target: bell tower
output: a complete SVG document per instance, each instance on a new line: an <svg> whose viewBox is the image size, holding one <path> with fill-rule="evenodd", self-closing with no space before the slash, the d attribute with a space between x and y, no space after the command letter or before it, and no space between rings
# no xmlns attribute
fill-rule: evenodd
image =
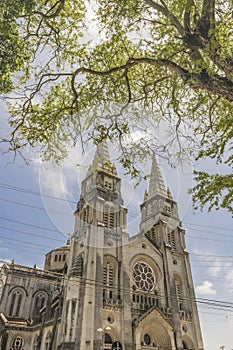
<svg viewBox="0 0 233 350"><path fill-rule="evenodd" d="M178 215L177 204L174 200L172 196L169 188L166 188L157 160L155 156L153 156L149 184L149 189L145 193L144 197L144 201L141 205L141 230L146 232L148 228L153 225L154 222L159 220L169 222L170 226L176 227L180 225L180 221Z"/></svg>
<svg viewBox="0 0 233 350"><path fill-rule="evenodd" d="M157 160L154 155L152 162L150 178L148 191L145 192L143 203L141 205L141 222L140 226L141 232L154 246L157 252L161 256L160 261L163 271L163 281L161 287L161 296L158 303L158 308L171 322L174 332L174 341L178 350L185 349L203 349L201 333L196 303L188 252L185 243L185 230L182 225L178 215L177 203L175 202L169 189L165 185Z"/></svg>
<svg viewBox="0 0 233 350"><path fill-rule="evenodd" d="M82 182L80 199L75 212L75 230L72 238L70 262L68 273L68 279L65 298L65 305L62 318L62 336L60 340L60 349L91 350L100 349L102 340L101 335L97 330L105 327L103 313L107 303L116 308L121 304L123 285L120 269L122 258L122 246L128 242L128 234L126 230L126 218L127 210L124 206L121 194L121 181L117 173L115 165L111 162L107 144L104 140L97 147L93 161L87 172L86 177Z"/></svg>

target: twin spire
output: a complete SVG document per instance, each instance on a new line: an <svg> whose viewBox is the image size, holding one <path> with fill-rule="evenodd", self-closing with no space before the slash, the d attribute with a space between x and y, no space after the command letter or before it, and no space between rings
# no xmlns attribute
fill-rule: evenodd
<svg viewBox="0 0 233 350"><path fill-rule="evenodd" d="M173 199L170 191L165 185L160 169L159 165L156 158L154 153L152 161L148 192L146 196L148 199L156 195L159 195L163 197ZM96 146L97 147L92 164L89 168L87 174L88 175L93 171L99 170L103 170L109 173L114 173L112 174L117 175L116 166L111 162L107 142L108 141L104 140Z"/></svg>

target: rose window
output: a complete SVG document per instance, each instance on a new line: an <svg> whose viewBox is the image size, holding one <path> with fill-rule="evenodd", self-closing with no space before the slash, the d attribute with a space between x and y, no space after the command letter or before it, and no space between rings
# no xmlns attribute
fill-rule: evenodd
<svg viewBox="0 0 233 350"><path fill-rule="evenodd" d="M137 262L134 266L133 271L133 275L134 281L138 289L140 289L146 291L152 291L155 285L155 276L153 272L153 271L149 265L143 262Z"/></svg>

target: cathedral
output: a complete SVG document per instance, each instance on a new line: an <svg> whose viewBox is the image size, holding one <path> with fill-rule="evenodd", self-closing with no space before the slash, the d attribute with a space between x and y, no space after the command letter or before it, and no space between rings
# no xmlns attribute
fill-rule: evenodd
<svg viewBox="0 0 233 350"><path fill-rule="evenodd" d="M156 158L152 160L151 172L148 189L140 206L141 215L139 231L130 237L127 230L127 209L124 204L121 192L121 180L111 159L106 141L98 145L93 160L82 183L80 196L75 213L75 222L74 233L65 246L54 249L45 255L44 270L15 264L14 261L4 264L0 271L0 350L7 350L184 350L203 350L203 345L188 253L185 244L185 231L179 219L177 205L170 191L165 185Z"/></svg>

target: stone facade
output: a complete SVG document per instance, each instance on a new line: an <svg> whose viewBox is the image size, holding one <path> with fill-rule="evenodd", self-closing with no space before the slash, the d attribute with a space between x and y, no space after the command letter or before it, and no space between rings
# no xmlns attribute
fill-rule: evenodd
<svg viewBox="0 0 233 350"><path fill-rule="evenodd" d="M203 346L196 304L188 253L185 246L185 233L178 216L177 205L170 192L165 186L157 161L153 158L149 188L141 205L141 221L139 233L129 238L126 225L127 210L124 205L121 193L121 182L114 165L110 160L107 145L103 143L98 146L93 162L82 184L81 195L75 214L75 229L70 243L47 254L45 262L45 270L32 269L12 264L5 264L1 271L2 288L1 289L0 318L1 350L56 350L100 350L147 350L151 349L170 350L202 350Z"/></svg>

